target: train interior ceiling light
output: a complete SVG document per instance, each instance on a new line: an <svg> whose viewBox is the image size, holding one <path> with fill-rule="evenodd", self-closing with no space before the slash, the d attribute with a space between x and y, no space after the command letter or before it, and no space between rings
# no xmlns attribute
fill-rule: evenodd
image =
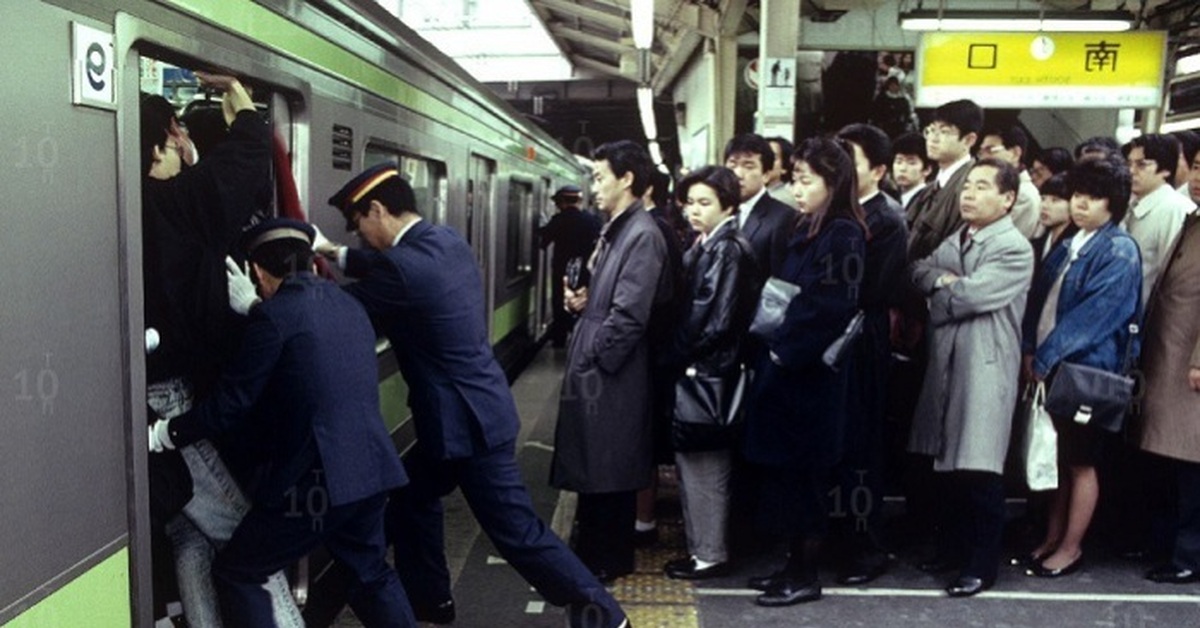
<svg viewBox="0 0 1200 628"><path fill-rule="evenodd" d="M902 30L919 31L995 31L1108 32L1127 31L1135 26L1136 18L1131 12L1119 10L1107 11L1045 11L1033 12L946 10L919 9L899 15Z"/></svg>

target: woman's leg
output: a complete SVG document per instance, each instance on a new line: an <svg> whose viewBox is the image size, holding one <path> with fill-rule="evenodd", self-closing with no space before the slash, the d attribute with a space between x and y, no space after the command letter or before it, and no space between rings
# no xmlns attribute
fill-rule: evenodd
<svg viewBox="0 0 1200 628"><path fill-rule="evenodd" d="M1047 557L1059 547L1065 532L1070 500L1072 491L1070 482L1063 482L1053 494L1048 515L1046 533L1041 544L1032 550L1030 556L1036 556Z"/></svg>
<svg viewBox="0 0 1200 628"><path fill-rule="evenodd" d="M1042 562L1043 567L1050 570L1063 568L1076 561L1082 554L1081 544L1091 522L1099 495L1099 486L1095 466L1070 466L1071 492L1065 530L1061 542L1056 551Z"/></svg>

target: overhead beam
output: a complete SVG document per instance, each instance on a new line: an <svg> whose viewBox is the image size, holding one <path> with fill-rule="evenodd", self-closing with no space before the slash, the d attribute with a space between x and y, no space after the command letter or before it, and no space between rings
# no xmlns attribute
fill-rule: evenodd
<svg viewBox="0 0 1200 628"><path fill-rule="evenodd" d="M632 29L630 22L626 17L576 4L565 0L534 0L534 4L559 13L577 17L585 21L603 25L614 30L628 32Z"/></svg>
<svg viewBox="0 0 1200 628"><path fill-rule="evenodd" d="M633 53L637 50L632 45L619 43L610 39L586 33L558 24L549 24L548 28L552 35L568 40L578 42L585 45L610 51L617 54Z"/></svg>
<svg viewBox="0 0 1200 628"><path fill-rule="evenodd" d="M630 74L623 73L620 67L599 61L592 58L577 54L570 54L570 59L576 66L598 72L607 75L626 80L635 80L636 77Z"/></svg>

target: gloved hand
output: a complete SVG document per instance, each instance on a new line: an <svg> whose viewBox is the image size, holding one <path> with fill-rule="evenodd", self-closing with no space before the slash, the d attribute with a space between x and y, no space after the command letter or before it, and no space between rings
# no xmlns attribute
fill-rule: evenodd
<svg viewBox="0 0 1200 628"><path fill-rule="evenodd" d="M339 249L343 246L329 240L318 227L314 224L315 235L312 246L312 251L317 254L330 259L335 258Z"/></svg>
<svg viewBox="0 0 1200 628"><path fill-rule="evenodd" d="M169 420L163 419L159 419L154 423L148 426L148 431L149 451L153 453L161 453L167 450L174 450L175 446L170 437L168 428Z"/></svg>
<svg viewBox="0 0 1200 628"><path fill-rule="evenodd" d="M231 309L240 314L246 315L251 307L261 301L257 294L256 289L248 274L248 269L240 268L232 258L227 255L226 260L229 301Z"/></svg>

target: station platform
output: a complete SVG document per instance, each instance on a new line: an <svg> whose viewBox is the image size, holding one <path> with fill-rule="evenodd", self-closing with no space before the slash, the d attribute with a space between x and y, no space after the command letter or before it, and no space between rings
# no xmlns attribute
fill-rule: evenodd
<svg viewBox="0 0 1200 628"><path fill-rule="evenodd" d="M1116 557L1098 548L1087 554L1081 571L1052 581L1026 576L1020 568L1003 566L995 588L969 599L950 599L942 590L949 576L922 574L914 565L925 557L926 547L899 551L886 574L865 587L836 586L833 571L823 571L824 600L785 608L764 608L754 605L755 591L745 588L747 577L769 573L780 567L782 551L764 551L735 557L731 576L693 583L667 579L661 569L667 561L686 554L674 467L659 467L660 489L657 503L659 539L654 546L638 549L636 574L616 580L610 588L637 628L844 627L905 627L1089 628L1200 627L1200 585L1156 585L1141 577L1150 564ZM560 628L566 624L563 610L547 604L498 555L457 492L446 499L447 548L458 615L453 625L460 628ZM566 350L543 348L512 386L522 421L517 458L539 514L565 539L573 518L574 496L548 487L555 421ZM347 609L335 624L342 628L361 626ZM1023 499L1008 500L1013 518L1024 510ZM901 504L889 499L885 511L899 511Z"/></svg>

